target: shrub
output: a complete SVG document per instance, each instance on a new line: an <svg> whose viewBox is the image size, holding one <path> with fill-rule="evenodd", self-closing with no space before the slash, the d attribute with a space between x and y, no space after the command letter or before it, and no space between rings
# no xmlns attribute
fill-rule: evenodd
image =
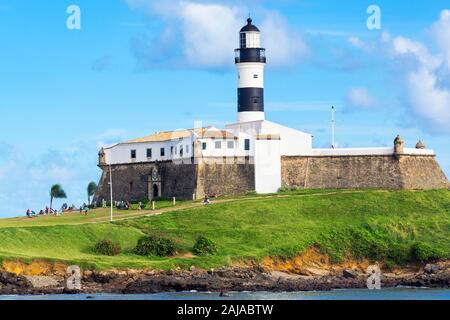
<svg viewBox="0 0 450 320"><path fill-rule="evenodd" d="M215 243L211 240L203 236L199 236L196 240L196 241L193 247L193 253L199 256L209 255L213 255L217 253L217 247Z"/></svg>
<svg viewBox="0 0 450 320"><path fill-rule="evenodd" d="M410 252L411 260L415 262L427 262L432 260L436 260L443 257L443 254L437 250L432 248L432 247L424 243L419 242L415 242L411 247Z"/></svg>
<svg viewBox="0 0 450 320"><path fill-rule="evenodd" d="M110 256L115 256L121 253L121 247L119 243L111 241L111 240L106 239L97 242L94 248L94 253Z"/></svg>
<svg viewBox="0 0 450 320"><path fill-rule="evenodd" d="M169 239L164 238L151 235L149 236L145 236L140 238L134 250L135 253L139 255L146 256L151 255L163 257L166 256L171 256L176 254L176 247L173 241Z"/></svg>
<svg viewBox="0 0 450 320"><path fill-rule="evenodd" d="M279 194L280 193L282 193L296 191L299 189L297 187L291 186L283 186L278 189Z"/></svg>

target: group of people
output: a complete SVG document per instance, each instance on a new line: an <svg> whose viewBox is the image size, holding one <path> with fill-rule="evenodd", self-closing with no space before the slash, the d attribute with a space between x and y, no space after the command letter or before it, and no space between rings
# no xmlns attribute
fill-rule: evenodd
<svg viewBox="0 0 450 320"><path fill-rule="evenodd" d="M57 216L61 215L63 211L62 210L60 211L46 207L46 208L42 210L42 209L37 213L33 210L27 209L26 214L28 218L30 218L38 216L49 215L53 215Z"/></svg>
<svg viewBox="0 0 450 320"><path fill-rule="evenodd" d="M36 211L27 208L26 215L29 219L30 218L41 216L51 215L54 216L60 216L64 213L68 212L72 212L76 210L76 206L74 205L68 206L68 204L64 203L61 208L60 210L54 209L47 206L43 209L39 210L37 214ZM79 208L81 213L83 209L84 210L86 211L86 215L87 213L86 208L88 208L86 204L84 204L84 206Z"/></svg>
<svg viewBox="0 0 450 320"><path fill-rule="evenodd" d="M32 210L28 209L27 208L26 215L29 218L40 216L49 215L59 216L66 212L72 212L77 210L75 205L69 206L65 202L59 211L51 208L47 207L43 210L39 210L39 214ZM119 210L127 210L131 209L131 205L129 201L115 201L115 207ZM79 212L87 215L90 209L90 207L85 203L79 207ZM211 203L209 196L206 195L203 200L203 205L207 205ZM137 210L142 210L143 206L142 202L138 202Z"/></svg>
<svg viewBox="0 0 450 320"><path fill-rule="evenodd" d="M129 210L131 207L130 202L126 201L116 201L115 206L118 210Z"/></svg>

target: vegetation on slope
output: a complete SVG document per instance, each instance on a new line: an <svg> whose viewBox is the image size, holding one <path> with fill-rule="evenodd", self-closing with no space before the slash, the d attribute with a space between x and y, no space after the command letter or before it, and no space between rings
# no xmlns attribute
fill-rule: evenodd
<svg viewBox="0 0 450 320"><path fill-rule="evenodd" d="M193 265L206 268L218 267L242 260L260 260L267 256L287 258L295 256L314 246L326 253L336 262L348 258L364 258L396 264L439 258L450 259L450 190L426 191L375 191L299 192L291 191L268 197L256 196L166 213L161 215L119 221L112 224L106 223L33 227L3 227L0 221L0 259L21 258L27 259L40 258L63 261L100 268L142 267L167 269L179 266L185 268ZM179 252L179 256L166 258L138 256L132 252L138 240L144 234L163 236L174 241ZM196 257L190 253L199 234L217 243L217 255ZM101 239L109 239L119 242L123 250L119 256L102 256L95 254L92 248Z"/></svg>

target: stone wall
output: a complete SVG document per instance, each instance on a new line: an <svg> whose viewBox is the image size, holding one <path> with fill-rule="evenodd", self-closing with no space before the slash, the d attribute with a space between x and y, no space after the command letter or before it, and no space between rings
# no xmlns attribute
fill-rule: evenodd
<svg viewBox="0 0 450 320"><path fill-rule="evenodd" d="M157 184L160 189L160 196L164 198L176 197L180 199L192 199L194 195L199 199L206 195L232 195L243 194L254 189L254 166L250 164L245 164L245 160L227 164L217 163L208 163L200 160L198 164L163 162L152 162L128 164L112 165L113 193L113 200L138 201L144 199L151 199L153 195L153 185ZM110 198L109 177L109 166L99 166L103 171L94 200L99 206L104 198L108 202ZM158 176L157 180L152 179L152 168L157 168Z"/></svg>
<svg viewBox="0 0 450 320"><path fill-rule="evenodd" d="M355 189L359 188L396 189L436 189L449 187L449 182L437 163L434 156L419 156L403 155L398 157L385 155L383 156L324 156L306 157L296 156L282 157L282 185L301 188L332 188Z"/></svg>
<svg viewBox="0 0 450 320"><path fill-rule="evenodd" d="M298 156L286 156L281 158L282 185L301 188L360 189L374 188L381 189L430 189L449 188L449 182L433 156L402 155L398 157L384 155L382 156L322 156L306 157ZM165 162L152 162L117 165L112 165L113 191L113 200L136 201L143 199L150 199L153 195L153 185L157 183L160 197L167 198L176 197L180 199L192 199L194 194L198 200L206 194L212 196L244 194L255 190L254 167L251 161L245 164L245 159L237 159L232 163L224 163L200 160L198 164ZM101 166L103 171L94 200L100 206L102 199L110 201L109 184L109 166ZM153 167L158 169L158 178L152 178Z"/></svg>
<svg viewBox="0 0 450 320"><path fill-rule="evenodd" d="M192 164L178 164L176 165L171 162L147 162L145 163L124 164L118 165L112 165L113 193L113 199L120 201L138 201L144 199L151 199L153 195L153 184L157 184L161 189L159 195L164 198L170 198L174 196L183 199L192 199L195 192L196 180L196 166ZM99 206L103 198L108 202L110 198L109 177L109 166L101 166L103 172L99 182L99 186L94 199ZM158 169L158 178L153 181L151 175L153 167Z"/></svg>
<svg viewBox="0 0 450 320"><path fill-rule="evenodd" d="M255 189L254 166L253 164L245 164L245 161L238 161L232 164L208 163L202 162L198 164L197 198L204 197L205 194L210 196L231 195L235 195L244 194Z"/></svg>

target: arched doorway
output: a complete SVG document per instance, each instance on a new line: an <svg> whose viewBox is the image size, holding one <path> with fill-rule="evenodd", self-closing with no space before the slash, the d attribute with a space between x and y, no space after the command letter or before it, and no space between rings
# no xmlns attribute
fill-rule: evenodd
<svg viewBox="0 0 450 320"><path fill-rule="evenodd" d="M153 194L153 199L158 198L159 196L159 189L157 184L155 184L154 183L152 192Z"/></svg>

